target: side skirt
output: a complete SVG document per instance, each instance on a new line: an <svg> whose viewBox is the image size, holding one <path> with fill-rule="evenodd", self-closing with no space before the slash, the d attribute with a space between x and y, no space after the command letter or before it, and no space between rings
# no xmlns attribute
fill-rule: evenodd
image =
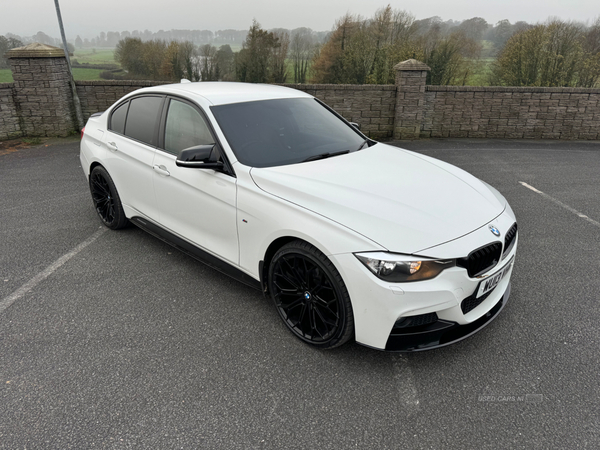
<svg viewBox="0 0 600 450"><path fill-rule="evenodd" d="M262 290L260 281L256 280L237 268L205 251L155 224L145 219L135 216L130 219L133 224L191 257L228 276L248 286L258 290Z"/></svg>

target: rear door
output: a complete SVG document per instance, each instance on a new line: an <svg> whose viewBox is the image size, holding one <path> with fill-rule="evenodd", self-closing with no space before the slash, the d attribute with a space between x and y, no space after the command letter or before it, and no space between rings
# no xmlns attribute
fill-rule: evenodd
<svg viewBox="0 0 600 450"><path fill-rule="evenodd" d="M152 179L153 174L152 165L158 141L158 134L159 123L165 96L159 95L143 95L128 100L115 108L111 113L104 143L108 149L104 163L116 186L128 216L137 215L142 215L158 221L158 214Z"/></svg>

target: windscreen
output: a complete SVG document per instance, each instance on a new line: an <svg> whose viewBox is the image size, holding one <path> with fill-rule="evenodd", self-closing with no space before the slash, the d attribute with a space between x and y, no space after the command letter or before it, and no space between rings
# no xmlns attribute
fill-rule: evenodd
<svg viewBox="0 0 600 450"><path fill-rule="evenodd" d="M358 150L365 142L365 138L352 127L346 123L313 98L291 98L248 102L214 106L211 109L219 125L239 161L243 164L254 167L268 167L298 163L323 155Z"/></svg>

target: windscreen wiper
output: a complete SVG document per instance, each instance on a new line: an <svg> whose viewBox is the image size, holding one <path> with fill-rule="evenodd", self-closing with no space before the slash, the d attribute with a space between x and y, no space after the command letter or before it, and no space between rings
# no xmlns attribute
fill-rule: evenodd
<svg viewBox="0 0 600 450"><path fill-rule="evenodd" d="M361 150L364 146L369 140L367 139L365 139L357 149L356 151L357 151Z"/></svg>
<svg viewBox="0 0 600 450"><path fill-rule="evenodd" d="M302 161L302 162L306 162L311 161L323 159L344 154L349 153L349 150L343 150L343 151L327 153L320 154L311 156Z"/></svg>

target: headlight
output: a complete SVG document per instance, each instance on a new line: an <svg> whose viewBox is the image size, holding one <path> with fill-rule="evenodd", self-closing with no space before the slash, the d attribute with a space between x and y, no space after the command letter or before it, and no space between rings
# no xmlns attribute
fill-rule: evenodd
<svg viewBox="0 0 600 450"><path fill-rule="evenodd" d="M393 282L410 282L430 279L435 277L444 270L456 266L456 260L439 260L419 259L413 256L381 252L376 253L363 253L354 255L375 275L382 280Z"/></svg>

